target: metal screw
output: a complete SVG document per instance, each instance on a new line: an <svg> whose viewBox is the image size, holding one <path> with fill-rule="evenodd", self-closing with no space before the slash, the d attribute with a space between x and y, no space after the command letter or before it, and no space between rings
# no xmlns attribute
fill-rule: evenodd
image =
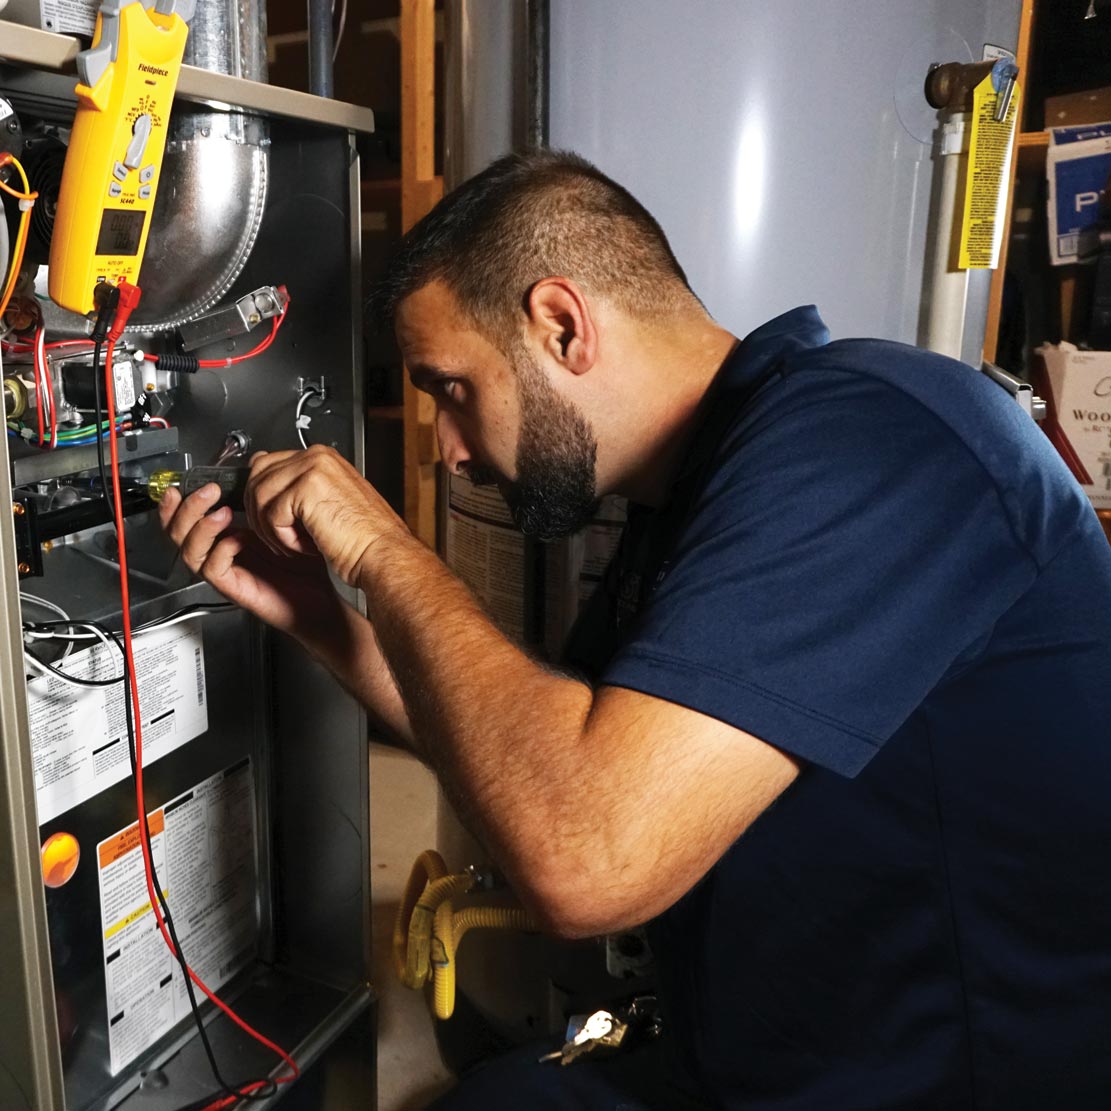
<svg viewBox="0 0 1111 1111"><path fill-rule="evenodd" d="M14 502L13 505L13 514L16 516L22 516L26 513L25 507L22 503Z"/></svg>
<svg viewBox="0 0 1111 1111"><path fill-rule="evenodd" d="M7 130L12 133L18 132L19 128L19 123L14 119L10 119L7 124Z"/></svg>
<svg viewBox="0 0 1111 1111"><path fill-rule="evenodd" d="M24 575L30 574L32 569L30 564L27 562L20 562L18 565L18 573Z"/></svg>

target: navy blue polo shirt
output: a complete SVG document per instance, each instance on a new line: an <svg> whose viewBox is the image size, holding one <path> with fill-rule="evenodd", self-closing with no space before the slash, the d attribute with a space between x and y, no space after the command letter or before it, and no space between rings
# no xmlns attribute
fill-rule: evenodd
<svg viewBox="0 0 1111 1111"><path fill-rule="evenodd" d="M664 1002L693 1073L723 1107L808 1111L934 1109L1106 1111L1111 1105L1111 552L1092 509L1041 432L1006 392L967 365L892 342L861 340L831 342L815 310L803 307L770 322L738 345L713 384L703 423L665 508L634 511L620 553L572 639L568 657L600 683L639 690L725 721L803 760L796 781L686 896L650 926Z"/></svg>

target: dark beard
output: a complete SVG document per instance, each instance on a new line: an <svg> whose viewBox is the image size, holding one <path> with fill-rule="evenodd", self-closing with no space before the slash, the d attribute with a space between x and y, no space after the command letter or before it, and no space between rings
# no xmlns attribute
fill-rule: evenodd
<svg viewBox="0 0 1111 1111"><path fill-rule="evenodd" d="M523 351L517 351L515 361L521 409L521 423L516 458L517 478L511 482L485 466L468 467L468 478L479 484L496 482L521 532L546 542L569 536L586 526L597 512L596 467L597 442L589 424L574 406L556 392L535 362Z"/></svg>

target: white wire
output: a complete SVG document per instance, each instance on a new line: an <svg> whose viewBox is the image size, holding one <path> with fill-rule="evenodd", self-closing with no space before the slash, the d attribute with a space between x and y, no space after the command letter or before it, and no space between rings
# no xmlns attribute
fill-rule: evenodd
<svg viewBox="0 0 1111 1111"><path fill-rule="evenodd" d="M39 403L43 410L44 417L47 428L55 422L55 401L50 367L45 353L45 327L36 332L36 342L33 356L38 371L42 395L39 399ZM49 443L53 446L55 440L51 439Z"/></svg>
<svg viewBox="0 0 1111 1111"><path fill-rule="evenodd" d="M24 630L24 639L47 640L56 639L70 642L59 663L73 650L73 641L91 639L98 640L110 648L116 647L107 635L94 625L75 622L72 628L84 628L90 631L83 634L69 632ZM164 629L183 622L207 616L211 613L236 608L228 603L214 603L210 609L199 610L173 616L163 621L156 621L135 629L134 636ZM27 664L41 675L54 677L82 690L91 689L84 683L49 668L25 649L24 657ZM69 620L63 611L42 599L34 599L45 606L61 613L64 619ZM34 596L26 595L30 600Z"/></svg>
<svg viewBox="0 0 1111 1111"><path fill-rule="evenodd" d="M303 412L309 398L319 395L319 391L315 389L306 389L301 395L297 404L294 423L297 436L302 448L307 449L309 445L306 441L301 423Z"/></svg>
<svg viewBox="0 0 1111 1111"><path fill-rule="evenodd" d="M26 592L20 591L19 595L21 602L26 601L44 608L60 617L63 620L69 622L72 620L69 614L59 606L52 602L39 596Z"/></svg>
<svg viewBox="0 0 1111 1111"><path fill-rule="evenodd" d="M23 631L23 635L26 640L56 640L69 641L100 640L105 643L111 643L97 627L78 622L73 624L73 628L87 628L93 630L87 633L64 632L59 630L40 630L28 629ZM156 620L135 628L133 632L135 636L163 629L191 620L207 616L213 613L236 608L232 605L227 603L213 603L210 608L175 615L163 620Z"/></svg>
<svg viewBox="0 0 1111 1111"><path fill-rule="evenodd" d="M164 629L186 621L207 616L209 611L197 611L178 615L165 620L141 627L133 631L135 635Z"/></svg>
<svg viewBox="0 0 1111 1111"><path fill-rule="evenodd" d="M50 612L52 612L67 622L71 620L69 614L60 607L46 599L29 593L20 592L21 602L26 601L36 604ZM60 659L68 657L73 650L73 643L68 643Z"/></svg>
<svg viewBox="0 0 1111 1111"><path fill-rule="evenodd" d="M26 650L24 656L25 664L31 669L44 676L52 676L55 674ZM74 686L83 689L88 689L81 684L64 678L60 675L55 676L55 677Z"/></svg>
<svg viewBox="0 0 1111 1111"><path fill-rule="evenodd" d="M343 39L346 25L348 4L347 0L341 0L341 9L337 33L335 39L332 60L334 64L338 56L340 45ZM333 3L333 13L334 11L334 1Z"/></svg>
<svg viewBox="0 0 1111 1111"><path fill-rule="evenodd" d="M90 688L87 683L48 667L25 649L24 654L25 663L33 670L43 676L55 678L71 686L84 690L105 688ZM94 639L97 639L110 648L115 647L108 637L94 626L76 623L75 628L88 628ZM112 681L122 681L122 676Z"/></svg>
<svg viewBox="0 0 1111 1111"><path fill-rule="evenodd" d="M24 629L23 634L25 640L52 640L75 641L101 639L94 633L67 633L56 631L41 631Z"/></svg>

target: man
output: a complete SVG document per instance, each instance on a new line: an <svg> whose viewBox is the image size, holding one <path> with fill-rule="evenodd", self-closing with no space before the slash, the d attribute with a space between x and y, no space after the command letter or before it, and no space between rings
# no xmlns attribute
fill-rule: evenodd
<svg viewBox="0 0 1111 1111"><path fill-rule="evenodd" d="M502 159L452 194L407 236L381 295L415 385L436 398L440 452L451 471L497 482L523 528L547 538L581 527L600 494L624 493L636 507L608 583L584 618L570 651L575 677L543 668L500 635L468 593L343 459L324 449L266 454L253 461L246 531L229 531L229 511L208 512L216 490L162 501L163 520L192 570L319 657L381 721L423 754L534 914L556 933L586 937L649 922L666 1013L700 1098L715 1106L751 1109L1105 1109L1111 1096L1111 553L1087 502L1038 429L1002 389L964 364L884 341L831 342L814 309L794 310L739 342L704 313L655 222L628 193L575 156L550 153ZM496 1106L648 1107L586 1071L536 1066ZM336 599L324 566L366 594L367 620ZM467 1102L465 1083L449 1107L494 1106L488 1093Z"/></svg>

